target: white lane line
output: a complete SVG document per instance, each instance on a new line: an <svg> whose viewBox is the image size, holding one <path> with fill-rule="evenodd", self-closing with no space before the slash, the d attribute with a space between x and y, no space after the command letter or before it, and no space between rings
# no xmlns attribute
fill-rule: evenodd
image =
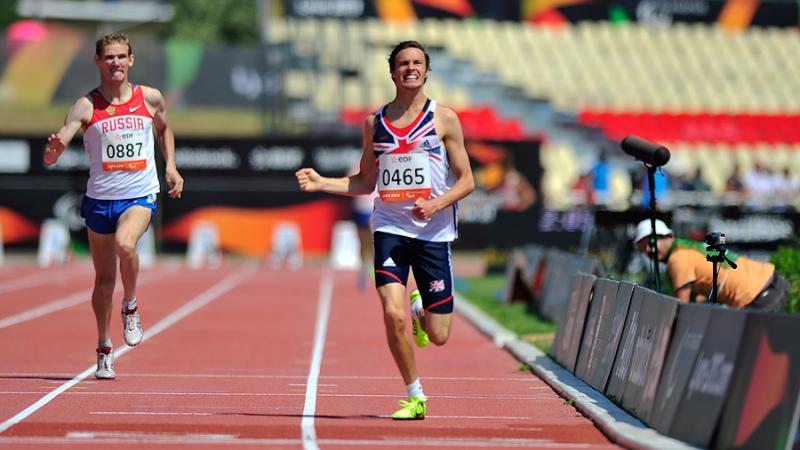
<svg viewBox="0 0 800 450"><path fill-rule="evenodd" d="M0 284L0 294L11 292L41 285L45 285L54 283L66 277L72 276L74 272L78 272L77 267L82 271L89 266L80 265L82 266L71 266L70 270L57 272L53 271L38 272L24 277L2 282Z"/></svg>
<svg viewBox="0 0 800 450"><path fill-rule="evenodd" d="M71 391L66 395L103 396L145 396L149 397L160 396L173 396L244 397L288 397L307 396L303 393L258 393L236 392L171 392L149 391L111 391L101 392ZM496 395L466 394L437 394L436 398L471 400L484 399L491 399L507 401L516 400L522 401L556 399L562 398L554 393L550 395L529 395L523 396L510 394ZM345 398L393 398L404 395L398 392L390 394L348 394L318 393L317 396L322 397ZM41 391L0 391L0 395L20 395L41 393Z"/></svg>
<svg viewBox="0 0 800 450"><path fill-rule="evenodd" d="M93 289L87 289L68 296L39 306L8 317L0 319L0 329L15 325L24 322L74 306L86 302L91 296ZM174 268L170 271L161 271L140 281L139 287L162 278L176 271ZM113 294L115 295L122 290L121 283L118 283Z"/></svg>
<svg viewBox="0 0 800 450"><path fill-rule="evenodd" d="M241 279L252 274L254 270L252 269L247 271L243 271L232 274L169 314L144 333L142 343L165 330L190 314L206 305L234 288ZM70 380L46 395L33 404L9 419L0 424L0 434L12 427L43 407L59 395L72 387L95 372L97 366L93 365L88 368ZM115 358L119 358L133 348L125 346L114 351Z"/></svg>
<svg viewBox="0 0 800 450"><path fill-rule="evenodd" d="M89 415L108 415L131 416L203 416L232 415L236 413L224 412L201 412L197 411L181 412L133 411L92 411ZM426 419L459 420L508 420L531 421L536 419L530 416L478 416L456 415L426 415ZM541 431L541 428L525 428L526 431ZM390 418L390 415L379 415L373 417L386 418Z"/></svg>
<svg viewBox="0 0 800 450"><path fill-rule="evenodd" d="M63 437L52 437L38 436L34 437L20 436L0 437L0 444L74 445L79 444L93 445L134 444L152 444L163 443L189 445L205 445L218 446L222 445L275 446L281 447L296 446L301 442L297 439L257 438L243 438L222 434L175 434L120 432L71 432ZM612 444L579 443L573 442L557 442L550 439L500 438L437 438L425 437L414 439L391 438L379 439L323 439L318 442L327 447L341 447L345 448L362 447L374 448L388 447L429 448L427 447L474 448L486 447L580 449L601 449L618 448Z"/></svg>
<svg viewBox="0 0 800 450"><path fill-rule="evenodd" d="M314 422L317 392L317 384L321 367L333 288L333 276L332 271L326 271L323 275L321 282L311 362L306 385L305 401L301 426L303 448L307 450L319 450L316 438L316 432Z"/></svg>
<svg viewBox="0 0 800 450"><path fill-rule="evenodd" d="M260 379L306 379L308 375L252 374L208 374L154 373L133 373L126 374L126 378L135 377L174 378L221 378ZM476 377L447 377L425 376L426 380L462 381L491 382L531 382L539 379L532 376L526 378ZM386 380L397 381L397 376L335 376L327 375L325 376L320 376L320 380ZM70 376L73 374L61 373L44 373L0 372L0 377L4 378L25 377L45 377ZM534 389L542 389L551 390L550 386L530 386ZM304 383L296 385L306 385Z"/></svg>

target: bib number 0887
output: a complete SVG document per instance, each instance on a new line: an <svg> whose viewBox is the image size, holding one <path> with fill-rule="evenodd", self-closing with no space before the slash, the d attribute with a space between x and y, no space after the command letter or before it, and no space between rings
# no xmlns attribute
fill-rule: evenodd
<svg viewBox="0 0 800 450"><path fill-rule="evenodd" d="M140 141L135 143L119 144L116 145L110 144L105 148L106 155L108 159L121 158L130 158L138 156L141 156L141 152L143 144Z"/></svg>

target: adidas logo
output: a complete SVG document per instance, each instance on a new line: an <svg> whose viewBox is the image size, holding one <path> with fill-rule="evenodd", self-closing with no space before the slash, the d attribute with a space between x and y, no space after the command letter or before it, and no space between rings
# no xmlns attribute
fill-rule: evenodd
<svg viewBox="0 0 800 450"><path fill-rule="evenodd" d="M396 267L396 266L395 262L390 258L392 257L388 257L383 263L382 266L385 267Z"/></svg>

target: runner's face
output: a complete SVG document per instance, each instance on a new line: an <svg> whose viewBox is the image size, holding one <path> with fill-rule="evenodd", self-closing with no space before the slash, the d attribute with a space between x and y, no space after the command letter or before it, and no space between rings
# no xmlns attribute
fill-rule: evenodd
<svg viewBox="0 0 800 450"><path fill-rule="evenodd" d="M115 82L123 82L127 80L128 70L133 64L133 55L128 53L128 45L121 42L114 42L104 47L103 54L95 57L95 62L100 71L101 80Z"/></svg>
<svg viewBox="0 0 800 450"><path fill-rule="evenodd" d="M417 48L407 48L400 51L396 56L394 68L392 72L392 77L396 86L411 89L420 88L424 83L428 75L428 69L426 65L424 52Z"/></svg>

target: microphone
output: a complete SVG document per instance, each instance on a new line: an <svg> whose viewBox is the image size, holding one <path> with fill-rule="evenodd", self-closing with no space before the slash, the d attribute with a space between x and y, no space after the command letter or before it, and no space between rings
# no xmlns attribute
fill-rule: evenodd
<svg viewBox="0 0 800 450"><path fill-rule="evenodd" d="M661 145L645 140L633 135L629 135L621 141L621 147L624 152L632 156L636 159L652 166L664 166L669 160L671 155L668 149Z"/></svg>

